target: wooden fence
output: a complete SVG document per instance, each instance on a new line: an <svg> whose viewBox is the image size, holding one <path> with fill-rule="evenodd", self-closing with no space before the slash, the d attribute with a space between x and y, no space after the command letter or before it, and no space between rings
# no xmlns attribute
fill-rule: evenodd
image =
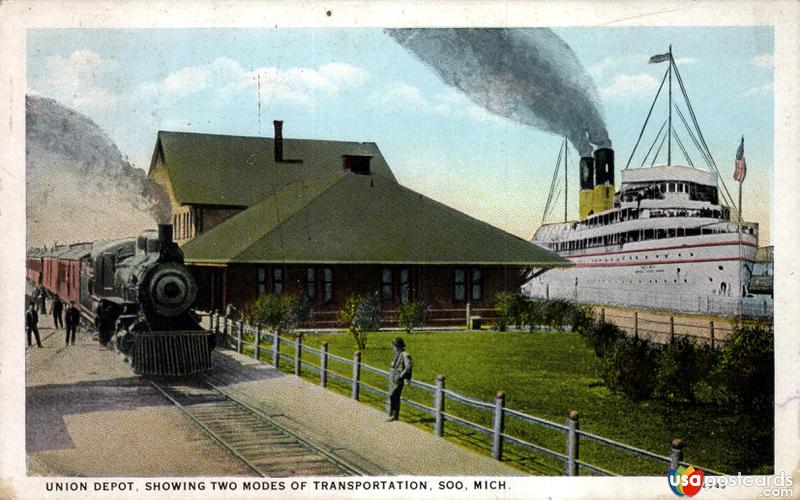
<svg viewBox="0 0 800 500"><path fill-rule="evenodd" d="M468 305L464 308L429 308L426 313L425 320L425 325L435 327L462 326L470 327L472 321L479 318L483 325L494 323L498 317L495 308L472 308ZM311 313L309 320L298 324L299 329L314 329L343 328L347 326L340 322L338 311L315 311ZM397 317L398 309L386 309L381 312L381 328L387 328L400 327Z"/></svg>
<svg viewBox="0 0 800 500"><path fill-rule="evenodd" d="M716 319L696 319L678 316L647 312L614 310L614 312L598 307L595 311L596 319L614 324L625 331L630 335L647 339L660 343L669 343L680 337L684 337L707 343L713 348L719 348L734 330L731 322L720 318Z"/></svg>
<svg viewBox="0 0 800 500"><path fill-rule="evenodd" d="M680 438L671 441L668 455L661 455L580 430L578 412L570 412L563 425L506 407L504 391L497 392L493 402L480 401L445 389L445 375L439 374L433 384L412 380L407 384L428 395L431 406L421 401L403 398L402 403L433 417L433 431L437 437L443 437L446 424L453 424L485 435L491 440L492 458L502 460L506 443L561 461L566 475L576 477L581 469L600 476L614 476L619 474L581 460L580 445L582 441L596 443L635 456L657 462L675 469L679 464L690 465L682 461L683 449ZM295 334L293 339L282 338L277 332L269 332L240 321L234 321L213 314L210 319L212 327L216 334L228 340L231 347L241 354L247 349L259 362L267 358L276 369L288 362L296 376L301 376L305 369L317 372L321 387L328 387L328 380L335 380L349 387L351 399L359 400L363 391L382 398L389 396L386 391L364 381L361 373L368 372L377 375L388 382L389 372L361 363L361 353L356 351L351 359L328 353L328 343L323 342L319 349L303 345L303 334ZM507 424L509 420L563 434L564 438L563 452L533 443L519 436L510 434ZM491 414L491 428L469 420L446 410L446 401L456 402ZM330 368L331 359L349 368L349 373L341 373ZM724 474L702 467L706 474L719 475ZM292 356L282 352L282 346L291 347ZM317 363L309 362L310 355Z"/></svg>

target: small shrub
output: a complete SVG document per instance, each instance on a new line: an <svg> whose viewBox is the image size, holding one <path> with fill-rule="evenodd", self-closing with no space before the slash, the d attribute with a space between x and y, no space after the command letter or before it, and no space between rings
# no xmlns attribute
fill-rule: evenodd
<svg viewBox="0 0 800 500"><path fill-rule="evenodd" d="M774 399L774 334L771 328L757 325L736 328L727 338L719 353L719 361L713 374L718 399L739 408L751 410L763 410L772 407Z"/></svg>
<svg viewBox="0 0 800 500"><path fill-rule="evenodd" d="M427 311L427 305L422 302L414 301L401 304L398 310L398 323L405 329L406 333L411 333L416 328L424 324L425 318Z"/></svg>
<svg viewBox="0 0 800 500"><path fill-rule="evenodd" d="M571 312L574 307L569 301L559 299L545 302L545 306L543 309L543 321L552 329L562 331L564 330L565 326L569 324L569 317Z"/></svg>
<svg viewBox="0 0 800 500"><path fill-rule="evenodd" d="M602 322L593 323L588 327L582 326L577 330L586 344L593 349L595 353L598 357L602 358L613 350L616 343L621 339L625 337L625 333L620 328L613 324Z"/></svg>
<svg viewBox="0 0 800 500"><path fill-rule="evenodd" d="M605 356L605 368L604 379L609 388L622 393L634 401L650 398L653 394L655 386L655 378L658 349L649 340L625 336L616 342L613 349Z"/></svg>
<svg viewBox="0 0 800 500"><path fill-rule="evenodd" d="M591 328L595 325L594 317L591 308L587 306L577 305L573 304L569 316L569 321L572 331L581 334L582 336Z"/></svg>
<svg viewBox="0 0 800 500"><path fill-rule="evenodd" d="M519 303L518 296L510 292L499 292L495 298L495 311L498 317L495 323L495 327L500 331L506 331L509 325L513 324L515 322L515 318L519 316Z"/></svg>
<svg viewBox="0 0 800 500"><path fill-rule="evenodd" d="M678 337L673 342L666 345L662 348L657 360L656 379L656 392L661 398L687 400L693 403L696 399L696 389L698 384L706 381L712 367L714 358L712 350L705 346L700 346L686 337Z"/></svg>
<svg viewBox="0 0 800 500"><path fill-rule="evenodd" d="M243 315L248 322L261 324L272 330L276 330L281 333L292 331L298 323L308 320L312 311L311 304L305 295L300 295L286 293L282 294L261 294L254 303L249 306Z"/></svg>
<svg viewBox="0 0 800 500"><path fill-rule="evenodd" d="M539 326L544 323L544 312L546 305L546 303L543 299L534 298L530 299L526 299L522 305L521 303L519 318L519 327L521 328L527 326L528 330L532 332Z"/></svg>
<svg viewBox="0 0 800 500"><path fill-rule="evenodd" d="M365 296L357 295L353 295L348 298L339 314L339 321L347 326L356 343L357 348L362 351L366 348L368 332L379 329L381 320L381 309L377 294Z"/></svg>

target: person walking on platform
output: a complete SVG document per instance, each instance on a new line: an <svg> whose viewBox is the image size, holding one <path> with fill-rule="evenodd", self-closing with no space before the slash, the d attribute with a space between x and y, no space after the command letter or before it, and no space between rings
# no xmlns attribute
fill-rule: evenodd
<svg viewBox="0 0 800 500"><path fill-rule="evenodd" d="M40 288L40 294L39 298L40 302L40 312L43 316L47 314L46 307L46 292L44 288Z"/></svg>
<svg viewBox="0 0 800 500"><path fill-rule="evenodd" d="M41 348L42 346L38 329L38 314L36 310L36 303L32 300L29 305L29 309L26 312L26 322L27 344L30 348L32 345L31 333L35 336L36 342L38 347Z"/></svg>
<svg viewBox="0 0 800 500"><path fill-rule="evenodd" d="M64 303L59 296L56 296L53 301L51 309L52 309L53 318L54 324L55 329L57 330L64 326L63 317L63 313Z"/></svg>
<svg viewBox="0 0 800 500"><path fill-rule="evenodd" d="M405 352L405 343L401 337L397 337L392 343L394 356L390 366L389 389L389 416L387 421L397 421L399 418L401 395L403 387L406 382L411 380L412 370L412 361L409 353Z"/></svg>
<svg viewBox="0 0 800 500"><path fill-rule="evenodd" d="M80 313L74 301L70 301L66 314L66 344L75 344L76 331L80 321Z"/></svg>

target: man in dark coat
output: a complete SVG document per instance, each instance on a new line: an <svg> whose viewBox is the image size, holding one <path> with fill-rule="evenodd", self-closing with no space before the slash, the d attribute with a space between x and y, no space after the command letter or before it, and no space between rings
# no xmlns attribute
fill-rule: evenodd
<svg viewBox="0 0 800 500"><path fill-rule="evenodd" d="M46 296L47 294L44 288L40 288L40 294L39 298L40 302L40 313L44 315L47 314L46 307Z"/></svg>
<svg viewBox="0 0 800 500"><path fill-rule="evenodd" d="M27 344L30 348L32 345L31 333L35 336L37 345L40 349L42 347L38 329L38 314L36 310L36 303L32 300L26 313L26 322Z"/></svg>
<svg viewBox="0 0 800 500"><path fill-rule="evenodd" d="M399 419L401 395L404 384L411 379L412 367L412 363L411 356L405 350L405 343L401 337L397 337L392 343L394 356L390 366L389 381L389 417L386 421L395 421Z"/></svg>
<svg viewBox="0 0 800 500"><path fill-rule="evenodd" d="M53 301L52 306L52 310L54 325L55 329L57 330L64 326L63 317L63 311L64 303L59 296L56 296Z"/></svg>
<svg viewBox="0 0 800 500"><path fill-rule="evenodd" d="M66 313L66 345L70 344L74 345L75 341L76 331L80 321L80 313L73 300L71 301Z"/></svg>

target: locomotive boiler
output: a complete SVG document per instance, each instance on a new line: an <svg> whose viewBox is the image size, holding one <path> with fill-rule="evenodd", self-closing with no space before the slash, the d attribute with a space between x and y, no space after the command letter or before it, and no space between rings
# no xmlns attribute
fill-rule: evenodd
<svg viewBox="0 0 800 500"><path fill-rule="evenodd" d="M136 373L159 375L182 375L208 370L214 335L203 330L191 308L194 303L197 291L196 281L184 265L182 251L172 240L172 225L158 225L158 231L145 231L137 238L95 243L91 256L93 275L90 280L89 292L95 307L95 323L101 343L106 344L110 342L130 360Z"/></svg>

